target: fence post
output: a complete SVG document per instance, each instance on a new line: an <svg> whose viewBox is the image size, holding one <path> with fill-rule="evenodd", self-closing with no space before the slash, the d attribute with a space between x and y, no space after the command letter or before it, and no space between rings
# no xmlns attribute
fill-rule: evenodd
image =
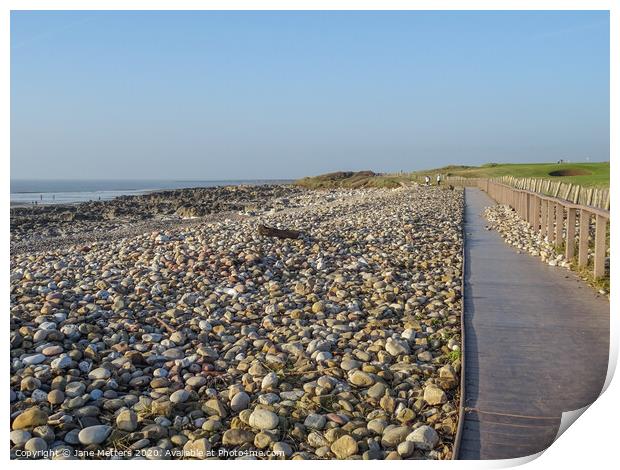
<svg viewBox="0 0 620 470"><path fill-rule="evenodd" d="M566 233L565 255L568 262L570 262L574 258L575 252L575 242L576 208L567 208Z"/></svg>
<svg viewBox="0 0 620 470"><path fill-rule="evenodd" d="M532 195L533 206L532 209L532 216L533 228L538 232L540 228L540 198L536 195Z"/></svg>
<svg viewBox="0 0 620 470"><path fill-rule="evenodd" d="M532 224L530 217L531 212L530 207L531 202L530 199L530 194L528 193L524 193L524 203L525 215L525 219L531 226Z"/></svg>
<svg viewBox="0 0 620 470"><path fill-rule="evenodd" d="M579 239L579 244L578 263L579 267L587 266L588 260L589 227L590 217L590 213L584 209L580 209L580 216Z"/></svg>
<svg viewBox="0 0 620 470"><path fill-rule="evenodd" d="M541 202L541 225L540 223L541 229L541 235L544 239L547 235L548 205L549 205L547 200L541 199L540 204Z"/></svg>
<svg viewBox="0 0 620 470"><path fill-rule="evenodd" d="M553 244L555 240L554 221L554 204L550 201L548 201L547 220L547 238L549 243Z"/></svg>
<svg viewBox="0 0 620 470"><path fill-rule="evenodd" d="M555 246L560 248L563 238L563 234L564 212L564 208L562 204L556 203L555 205L556 209L555 224L556 222L555 231Z"/></svg>
<svg viewBox="0 0 620 470"><path fill-rule="evenodd" d="M601 215L597 215L596 218L594 256L594 278L597 279L604 276L605 269L606 241L606 233L607 219Z"/></svg>

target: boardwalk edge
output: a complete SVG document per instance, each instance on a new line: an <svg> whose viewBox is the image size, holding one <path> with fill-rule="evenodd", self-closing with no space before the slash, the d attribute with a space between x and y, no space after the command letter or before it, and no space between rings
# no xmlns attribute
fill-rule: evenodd
<svg viewBox="0 0 620 470"><path fill-rule="evenodd" d="M465 375L465 331L464 324L465 303L464 299L465 295L465 281L466 265L465 248L466 240L465 227L466 205L466 191L463 187L463 200L461 228L462 240L462 262L461 285L461 311L460 315L461 331L461 357L460 380L459 415L458 416L458 425L453 447L452 460L458 460L459 453L464 424Z"/></svg>

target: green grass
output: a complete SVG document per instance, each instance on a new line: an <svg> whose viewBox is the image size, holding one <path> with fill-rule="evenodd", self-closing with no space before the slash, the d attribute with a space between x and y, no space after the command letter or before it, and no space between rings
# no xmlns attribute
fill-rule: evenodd
<svg viewBox="0 0 620 470"><path fill-rule="evenodd" d="M601 162L597 163L565 163L561 164L553 163L525 164L500 164L490 163L478 167L472 166L459 166L455 165L412 173L413 177L419 177L427 174L431 177L438 173L450 176L458 176L476 178L488 178L504 176L511 176L519 178L540 178L576 184L588 187L609 187L610 175L610 169L609 162ZM585 173L581 175L569 176L553 176L549 173L558 171L569 171Z"/></svg>
<svg viewBox="0 0 620 470"><path fill-rule="evenodd" d="M395 188L412 181L419 181L423 176L427 175L431 177L431 183L435 185L435 178L436 174L474 178L489 178L505 176L513 176L519 178L539 178L576 184L586 187L609 187L610 175L610 167L608 161L598 163L566 163L562 164L552 163L524 164L499 164L491 163L480 166L452 165L444 167L408 173L390 174L378 174L368 170L356 172L344 171L303 178L295 182L296 185L310 189L349 188L363 188L367 187L384 188ZM549 173L558 171L569 171L583 174L572 176L553 176Z"/></svg>
<svg viewBox="0 0 620 470"><path fill-rule="evenodd" d="M447 355L449 360L451 363L461 358L461 352L459 348L458 350L454 350L450 351Z"/></svg>

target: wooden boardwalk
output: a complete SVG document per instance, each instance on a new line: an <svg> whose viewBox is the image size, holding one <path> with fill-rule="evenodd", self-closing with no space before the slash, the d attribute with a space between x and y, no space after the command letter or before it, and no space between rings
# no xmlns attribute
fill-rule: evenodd
<svg viewBox="0 0 620 470"><path fill-rule="evenodd" d="M602 390L607 371L609 344L609 302L567 270L551 267L531 255L519 253L503 241L497 232L484 229L487 223L481 215L485 207L495 203L479 189L467 188L466 192L465 243L464 343L465 373L464 421L458 455L459 459L501 459L521 457L542 451L552 443L558 431L562 412L581 408L593 402Z"/></svg>

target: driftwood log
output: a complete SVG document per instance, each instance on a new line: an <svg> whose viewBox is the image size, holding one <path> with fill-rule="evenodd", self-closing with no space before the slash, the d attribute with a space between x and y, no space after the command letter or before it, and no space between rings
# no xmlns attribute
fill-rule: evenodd
<svg viewBox="0 0 620 470"><path fill-rule="evenodd" d="M266 236L275 237L283 239L289 238L290 239L295 239L300 238L301 232L293 230L283 230L270 227L263 225L258 225L258 231L260 235Z"/></svg>

